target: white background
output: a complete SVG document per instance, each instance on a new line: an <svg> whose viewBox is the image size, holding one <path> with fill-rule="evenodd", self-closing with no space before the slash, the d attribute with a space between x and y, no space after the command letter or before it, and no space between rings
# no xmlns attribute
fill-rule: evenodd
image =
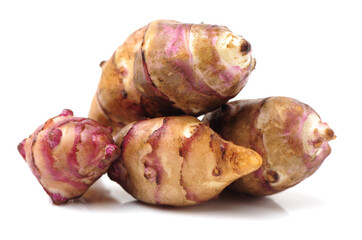
<svg viewBox="0 0 362 240"><path fill-rule="evenodd" d="M145 1L43 1L0 1L0 16L1 146L0 239L201 239L311 239L336 237L346 239L361 239L361 169L362 165L361 146L361 84L362 25L361 8L357 1L227 1ZM98 64L103 60L107 60L129 34L151 21L157 19L170 19L191 23L208 23L228 26L230 30L245 37L251 43L257 63L247 85L236 98L257 98L280 95L292 97L311 105L335 131L337 139L331 142L332 152L318 171L308 179L289 190L266 198L243 198L224 193L219 199L197 206L186 208L155 207L136 202L105 175L87 193L84 198L63 206L54 206L16 150L17 143L34 131L36 127L65 108L73 109L75 115L86 117L101 73Z"/></svg>

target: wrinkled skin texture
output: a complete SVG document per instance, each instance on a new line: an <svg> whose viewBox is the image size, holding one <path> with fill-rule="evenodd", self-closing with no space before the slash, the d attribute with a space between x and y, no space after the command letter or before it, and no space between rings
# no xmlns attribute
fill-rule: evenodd
<svg viewBox="0 0 362 240"><path fill-rule="evenodd" d="M89 117L113 128L115 133L125 125L131 122L148 118L177 115L190 115L197 116L215 109L220 106L239 93L246 83L250 72L254 69L255 61L251 56L251 46L245 39L230 32L226 27L213 25L199 24L183 24L175 21L159 20L151 23L135 32L119 47L108 61L101 63L102 75L89 112Z"/></svg>
<svg viewBox="0 0 362 240"><path fill-rule="evenodd" d="M68 110L63 110L61 114L55 117L50 119L38 128L30 137L23 140L18 146L18 150L28 164L31 170L39 182L55 204L59 204L66 203L69 199L73 199L79 197L102 175L106 172L109 166L120 154L120 150L114 143L111 132L112 130L91 119L73 117L72 111Z"/></svg>
<svg viewBox="0 0 362 240"><path fill-rule="evenodd" d="M217 197L221 191L233 181L259 168L262 162L261 157L254 151L223 140L208 127L195 118L190 116L157 118L132 123L123 128L115 138L116 143L121 149L121 156L111 166L108 171L108 176L119 184L128 192L137 199L146 203L176 206L185 206L198 204Z"/></svg>
<svg viewBox="0 0 362 240"><path fill-rule="evenodd" d="M276 193L295 185L311 175L317 170L331 151L328 141L335 138L334 132L330 129L326 123L323 123L318 115L311 107L292 98L280 97L272 97L264 99L235 101L228 103L221 108L213 112L206 115L202 122L208 123L212 129L221 135L225 139L233 142L238 145L250 148L259 153L263 159L262 167L256 171L235 181L231 186L234 190L249 194L261 196Z"/></svg>

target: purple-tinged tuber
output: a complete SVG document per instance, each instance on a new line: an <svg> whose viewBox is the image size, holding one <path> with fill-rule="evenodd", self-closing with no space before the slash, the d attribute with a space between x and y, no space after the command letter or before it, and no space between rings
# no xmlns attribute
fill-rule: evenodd
<svg viewBox="0 0 362 240"><path fill-rule="evenodd" d="M93 120L85 118L73 117L73 112L67 109L62 111L60 115L50 119L40 126L35 131L30 137L23 140L18 146L18 150L28 164L31 170L39 182L55 204L61 204L65 203L69 200L82 196L89 187L100 177L105 173L110 165L120 154L119 148L115 145L112 136L112 130Z"/></svg>
<svg viewBox="0 0 362 240"><path fill-rule="evenodd" d="M249 75L255 67L255 60L251 55L251 44L242 37L232 33L229 29L224 26L201 24L186 24L169 20L160 20L152 22L131 34L121 46L117 49L109 60L101 63L102 75L89 112L89 117L112 127L115 133L125 125L131 122L155 117L181 115L188 115L197 116L216 109L238 94L247 82Z"/></svg>
<svg viewBox="0 0 362 240"><path fill-rule="evenodd" d="M322 122L318 114L309 106L294 99L285 97L271 97L266 99L246 100L236 101L228 103L221 108L211 113L207 113L203 121L209 124L212 129L218 133L226 140L231 141L238 145L250 148L259 153L263 159L263 163L260 169L241 178L234 182L231 186L234 190L253 195L267 195L279 192L297 184L314 173L320 166L331 151L331 149L327 142L335 138L334 133L327 123Z"/></svg>

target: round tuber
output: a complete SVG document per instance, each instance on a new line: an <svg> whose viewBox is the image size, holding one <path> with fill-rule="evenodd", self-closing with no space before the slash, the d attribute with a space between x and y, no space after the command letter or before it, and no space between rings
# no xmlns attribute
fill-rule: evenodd
<svg viewBox="0 0 362 240"><path fill-rule="evenodd" d="M73 199L79 197L102 175L106 172L109 166L120 154L120 150L114 143L111 132L112 130L91 119L73 117L73 112L69 110L63 110L61 114L47 121L37 129L30 137L23 140L18 146L18 150L28 164L31 170L39 182L55 204L61 204L66 203L69 199Z"/></svg>

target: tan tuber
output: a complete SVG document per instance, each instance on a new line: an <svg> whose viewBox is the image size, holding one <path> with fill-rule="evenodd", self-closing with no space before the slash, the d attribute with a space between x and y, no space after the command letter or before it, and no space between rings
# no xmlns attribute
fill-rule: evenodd
<svg viewBox="0 0 362 240"><path fill-rule="evenodd" d="M121 156L113 163L108 171L109 177L120 184L124 189L137 199L146 203L177 206L184 206L198 204L217 197L223 189L235 180L259 168L262 161L261 157L254 151L223 140L215 132L195 118L190 116L168 117L140 121L126 125L116 137L116 143L121 149Z"/></svg>
<svg viewBox="0 0 362 240"><path fill-rule="evenodd" d="M311 107L292 98L281 97L227 102L238 94L246 84L249 76L255 67L255 60L251 55L251 45L243 37L235 35L223 26L203 24L186 24L169 20L154 21L132 33L108 60L101 63L102 74L87 118L75 118L70 110L65 110L59 115L48 120L18 146L19 151L44 189L57 205L81 196L108 168L108 176L122 186L127 192L140 201L152 204L179 206L195 205L217 197L228 186L239 192L261 196L279 192L297 184L313 174L331 152L328 142L336 137L334 133ZM203 123L194 118L206 113Z"/></svg>
<svg viewBox="0 0 362 240"><path fill-rule="evenodd" d="M327 123L322 122L318 114L309 106L292 98L282 97L270 97L270 98L251 100L241 100L228 103L221 108L211 113L205 115L204 122L209 123L210 127L218 133L225 139L239 145L253 149L261 155L263 159L262 167L256 171L234 182L231 187L238 191L254 195L268 195L282 191L300 182L314 173L320 166L331 151L328 142L336 137L334 133Z"/></svg>
<svg viewBox="0 0 362 240"><path fill-rule="evenodd" d="M246 83L250 72L254 69L255 61L251 56L251 46L245 39L232 33L224 26L201 24L185 24L168 20L161 20L153 22L131 34L121 46L117 49L109 60L102 63L102 75L89 112L89 117L112 127L116 132L128 123L147 118L187 114L197 116L215 109L220 106L239 93Z"/></svg>

